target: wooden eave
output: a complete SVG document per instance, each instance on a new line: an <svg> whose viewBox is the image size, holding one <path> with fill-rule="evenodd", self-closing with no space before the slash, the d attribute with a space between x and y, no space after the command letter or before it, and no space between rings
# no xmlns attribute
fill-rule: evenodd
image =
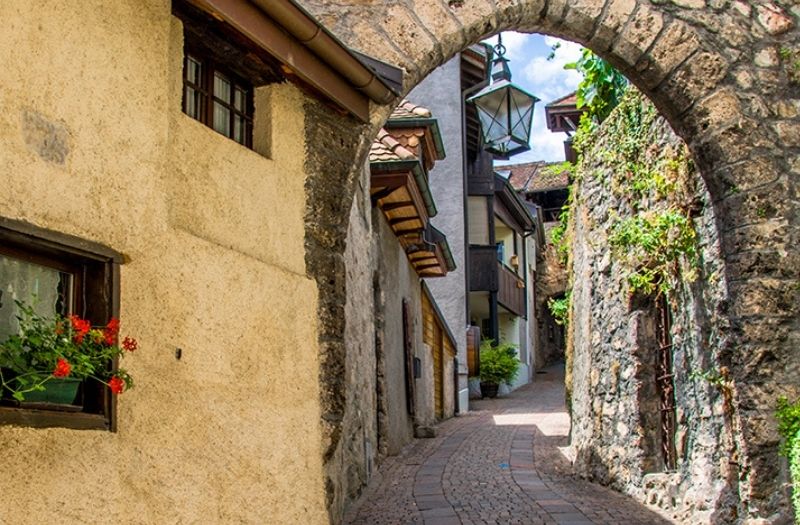
<svg viewBox="0 0 800 525"><path fill-rule="evenodd" d="M408 238L404 246L409 260L420 277L443 277L449 272L455 270L455 263L445 235L429 223L424 231L420 231L414 238Z"/></svg>
<svg viewBox="0 0 800 525"><path fill-rule="evenodd" d="M191 4L247 39L251 50L257 53L266 53L281 63L284 75L320 98L329 101L364 122L369 122L369 100L379 103L387 103L397 95L396 90L377 73L373 65L365 64L363 60L348 49L292 0L274 0L253 2L246 0L173 0L174 4Z"/></svg>
<svg viewBox="0 0 800 525"><path fill-rule="evenodd" d="M555 106L545 108L547 128L554 132L560 132L571 133L575 132L580 121L581 115L585 112L575 106Z"/></svg>
<svg viewBox="0 0 800 525"><path fill-rule="evenodd" d="M436 216L437 210L430 190L427 175L418 159L408 159L406 160L398 160L374 161L370 162L371 175L410 173L412 175L413 183L421 196L423 204L428 216L431 217Z"/></svg>
<svg viewBox="0 0 800 525"><path fill-rule="evenodd" d="M411 170L389 171L379 171L375 169L376 163L371 163L371 195L374 205L380 208L393 231L401 242L407 236L411 236L423 230L428 221L429 216L426 204Z"/></svg>
<svg viewBox="0 0 800 525"><path fill-rule="evenodd" d="M508 180L499 175L495 174L495 195L505 209L505 210L513 220L509 226L517 225L523 231L533 231L534 227L534 221L529 212L517 193L510 184ZM498 215L503 213L501 210L495 210Z"/></svg>

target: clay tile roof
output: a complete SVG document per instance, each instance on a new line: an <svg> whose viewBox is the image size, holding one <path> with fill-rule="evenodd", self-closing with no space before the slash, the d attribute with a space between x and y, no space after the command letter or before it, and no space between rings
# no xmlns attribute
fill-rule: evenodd
<svg viewBox="0 0 800 525"><path fill-rule="evenodd" d="M577 95L575 91L565 96L555 100L547 104L546 107L550 108L561 107L572 107L577 105Z"/></svg>
<svg viewBox="0 0 800 525"><path fill-rule="evenodd" d="M510 172L508 179L514 189L521 192L530 193L565 188L569 185L569 172L565 170L558 172L546 168L553 166L557 166L563 164L558 162L550 163L543 161L535 161L535 162L513 165L502 166L502 170Z"/></svg>
<svg viewBox="0 0 800 525"><path fill-rule="evenodd" d="M373 142L370 148L369 157L369 162L385 162L411 160L417 160L417 157L391 136L383 127L379 132L377 137Z"/></svg>
<svg viewBox="0 0 800 525"><path fill-rule="evenodd" d="M430 110L424 107L412 103L405 99L404 98L394 110L390 116L390 120L407 118L411 119L428 118L432 118L432 114Z"/></svg>

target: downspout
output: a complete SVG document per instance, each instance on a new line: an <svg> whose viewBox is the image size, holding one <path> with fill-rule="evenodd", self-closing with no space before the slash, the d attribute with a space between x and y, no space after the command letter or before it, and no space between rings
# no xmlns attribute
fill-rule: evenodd
<svg viewBox="0 0 800 525"><path fill-rule="evenodd" d="M322 26L306 11L293 0L265 0L256 3L260 8L289 32L293 36L331 66L350 83L377 104L386 104L392 102L398 95L385 85L375 73L360 62L341 42Z"/></svg>

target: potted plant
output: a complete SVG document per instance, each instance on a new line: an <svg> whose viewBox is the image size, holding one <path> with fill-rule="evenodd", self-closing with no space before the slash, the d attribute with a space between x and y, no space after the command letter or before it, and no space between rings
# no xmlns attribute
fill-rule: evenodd
<svg viewBox="0 0 800 525"><path fill-rule="evenodd" d="M502 342L494 347L494 341L486 339L481 342L480 351L480 368L481 390L483 397L496 398L500 384L505 383L509 385L516 377L520 364L516 356L516 345L506 342Z"/></svg>
<svg viewBox="0 0 800 525"><path fill-rule="evenodd" d="M112 318L105 327L92 327L90 322L75 315L44 317L37 314L32 307L17 301L19 326L19 331L0 343L0 382L3 397L10 397L19 402L42 402L71 405L74 401L81 381L92 378L108 386L112 393L119 394L134 385L131 376L123 369L112 370L111 364L126 353L136 350L138 343L128 336L119 342L119 320Z"/></svg>

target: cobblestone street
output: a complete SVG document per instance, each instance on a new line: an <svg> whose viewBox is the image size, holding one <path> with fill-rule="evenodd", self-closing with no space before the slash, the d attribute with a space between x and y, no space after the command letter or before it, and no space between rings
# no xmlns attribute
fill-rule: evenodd
<svg viewBox="0 0 800 525"><path fill-rule="evenodd" d="M437 438L415 440L399 455L385 460L362 496L345 517L345 524L400 524L413 523L431 525L470 524L656 524L670 522L626 496L607 488L572 476L569 461L558 447L566 447L569 421L564 407L563 366L549 368L531 383L502 399L471 401L471 413L444 422L439 426Z"/></svg>

